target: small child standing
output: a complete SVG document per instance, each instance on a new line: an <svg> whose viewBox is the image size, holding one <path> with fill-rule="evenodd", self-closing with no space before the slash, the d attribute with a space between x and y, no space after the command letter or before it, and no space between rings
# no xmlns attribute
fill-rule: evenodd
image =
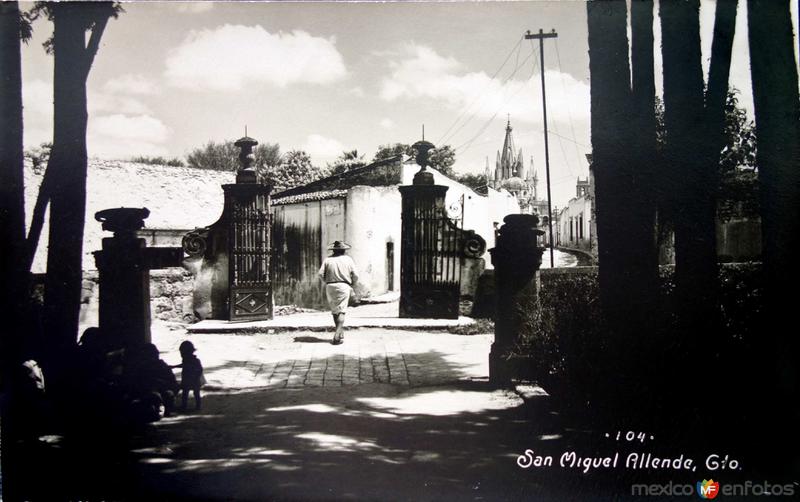
<svg viewBox="0 0 800 502"><path fill-rule="evenodd" d="M182 359L182 363L176 367L182 367L180 386L182 390L182 401L181 408L185 410L187 405L189 390L193 391L195 403L195 409L201 409L201 398L200 389L206 382L203 373L203 368L199 359L194 354L195 348L191 341L185 341L180 344L179 349Z"/></svg>

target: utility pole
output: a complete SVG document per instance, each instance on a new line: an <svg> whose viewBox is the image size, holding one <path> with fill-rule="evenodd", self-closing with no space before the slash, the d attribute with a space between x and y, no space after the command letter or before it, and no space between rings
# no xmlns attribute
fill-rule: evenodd
<svg viewBox="0 0 800 502"><path fill-rule="evenodd" d="M554 269L554 257L553 222L551 188L549 162L549 154L546 101L545 84L544 57L543 40L546 38L556 38L557 34L554 29L549 33L545 33L540 28L538 34L533 34L528 30L525 35L525 39L535 39L540 41L540 61L543 107L545 154L546 177L548 204L548 220L549 232L550 254L550 266Z"/></svg>

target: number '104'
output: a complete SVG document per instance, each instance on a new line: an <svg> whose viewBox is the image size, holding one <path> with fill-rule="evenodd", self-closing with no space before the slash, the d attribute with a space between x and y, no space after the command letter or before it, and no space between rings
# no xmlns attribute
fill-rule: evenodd
<svg viewBox="0 0 800 502"><path fill-rule="evenodd" d="M648 439L653 440L654 436L644 432L628 431L617 431L614 437L617 442L623 440L629 442L639 441L640 443L644 443Z"/></svg>

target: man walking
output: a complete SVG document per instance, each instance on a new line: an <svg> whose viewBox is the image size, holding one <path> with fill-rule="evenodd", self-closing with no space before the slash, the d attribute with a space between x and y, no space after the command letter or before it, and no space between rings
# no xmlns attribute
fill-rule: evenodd
<svg viewBox="0 0 800 502"><path fill-rule="evenodd" d="M353 286L358 279L355 263L344 252L351 247L345 243L336 240L328 249L332 251L332 255L325 259L319 271L319 276L325 283L325 292L333 317L335 325L335 333L332 343L336 345L343 343L343 326L350 296L353 291Z"/></svg>

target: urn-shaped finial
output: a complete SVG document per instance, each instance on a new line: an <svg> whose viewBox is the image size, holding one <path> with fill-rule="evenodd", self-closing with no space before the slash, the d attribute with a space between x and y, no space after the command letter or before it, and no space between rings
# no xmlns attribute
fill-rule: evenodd
<svg viewBox="0 0 800 502"><path fill-rule="evenodd" d="M435 148L433 144L424 140L413 143L412 148L415 152L415 158L417 163L420 167L420 170L415 174L413 182L414 185L433 185L434 183L433 174L426 169L429 161L429 151Z"/></svg>
<svg viewBox="0 0 800 502"><path fill-rule="evenodd" d="M255 160L255 156L253 152L253 148L258 145L258 141L245 135L233 144L241 150L238 157L241 166L237 174L237 183L256 183L256 174L253 165Z"/></svg>

